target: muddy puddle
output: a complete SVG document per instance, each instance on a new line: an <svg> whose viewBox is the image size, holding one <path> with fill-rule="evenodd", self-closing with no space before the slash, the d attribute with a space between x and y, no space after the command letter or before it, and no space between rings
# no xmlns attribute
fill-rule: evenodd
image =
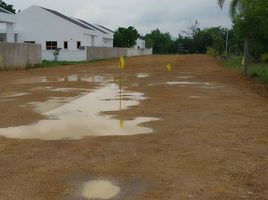
<svg viewBox="0 0 268 200"><path fill-rule="evenodd" d="M137 106L144 97L142 93L121 91L121 93L117 84L108 84L108 85L89 93L80 96L68 103L61 105L56 105L56 108L52 106L47 108L43 103L42 107L35 102L35 110L38 110L39 112L48 111L48 112L41 113L49 119L45 120L42 120L32 125L25 126L4 128L0 129L0 135L10 138L29 139L55 140L66 139L80 139L87 136L100 136L123 135L130 135L151 133L153 130L149 128L140 126L142 125L140 124L156 120L156 118L143 117L139 117L135 119L125 121L121 119L115 119L110 116L101 114L101 112L110 111L119 111L123 109L126 109L130 106Z"/></svg>
<svg viewBox="0 0 268 200"><path fill-rule="evenodd" d="M95 181L90 181L84 184L83 190L82 192L82 196L88 199L109 199L113 198L118 195L120 191L120 187L117 186L113 184L109 181L105 180L93 180Z"/></svg>
<svg viewBox="0 0 268 200"><path fill-rule="evenodd" d="M150 77L150 74L146 73L138 73L137 76L137 78L141 79L144 78Z"/></svg>

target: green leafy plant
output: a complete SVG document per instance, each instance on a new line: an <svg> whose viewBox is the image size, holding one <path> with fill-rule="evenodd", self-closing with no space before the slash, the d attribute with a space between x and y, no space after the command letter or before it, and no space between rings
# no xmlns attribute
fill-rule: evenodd
<svg viewBox="0 0 268 200"><path fill-rule="evenodd" d="M56 61L58 61L58 59L60 52L61 48L55 48L57 49L53 50L53 54L55 62Z"/></svg>

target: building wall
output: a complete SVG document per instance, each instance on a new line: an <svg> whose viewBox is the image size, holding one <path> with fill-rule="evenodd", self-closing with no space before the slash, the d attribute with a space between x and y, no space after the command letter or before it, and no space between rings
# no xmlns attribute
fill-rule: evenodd
<svg viewBox="0 0 268 200"><path fill-rule="evenodd" d="M46 41L58 41L58 47L64 49L64 41L68 41L68 50L77 50L77 41L81 41L81 46L92 46L92 38L93 34L96 38L96 45L99 45L100 41L99 37L97 32L85 29L68 21L45 10L37 6L32 6L17 14L16 31L19 33L18 38L18 42L33 41L42 45L42 50L46 50Z"/></svg>
<svg viewBox="0 0 268 200"><path fill-rule="evenodd" d="M17 69L23 69L29 66L32 66L41 62L41 46L36 44L27 44L7 43L0 43L0 69L2 70Z"/></svg>
<svg viewBox="0 0 268 200"><path fill-rule="evenodd" d="M87 59L87 55L86 50L74 51L69 51L71 50L65 51L67 50L61 50L59 54L58 59L60 61L86 61ZM53 51L43 50L42 51L42 60L47 60L51 61L55 59L54 54L53 56Z"/></svg>

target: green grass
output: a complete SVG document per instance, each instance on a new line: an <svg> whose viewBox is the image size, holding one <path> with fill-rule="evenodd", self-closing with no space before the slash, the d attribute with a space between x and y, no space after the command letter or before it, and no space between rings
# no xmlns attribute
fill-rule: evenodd
<svg viewBox="0 0 268 200"><path fill-rule="evenodd" d="M43 60L41 64L38 64L34 66L37 67L47 67L60 66L69 65L84 64L92 62L93 61L51 61Z"/></svg>
<svg viewBox="0 0 268 200"><path fill-rule="evenodd" d="M248 72L249 76L255 79L268 83L268 63L255 62L251 61L248 66ZM229 57L227 60L223 61L223 65L226 67L242 73L243 73L243 66L241 65L242 59L242 57L236 57L232 56L234 57Z"/></svg>

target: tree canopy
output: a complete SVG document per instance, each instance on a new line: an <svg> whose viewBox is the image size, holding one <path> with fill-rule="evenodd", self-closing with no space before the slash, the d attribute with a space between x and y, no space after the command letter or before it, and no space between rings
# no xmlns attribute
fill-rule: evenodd
<svg viewBox="0 0 268 200"><path fill-rule="evenodd" d="M131 26L127 27L129 28L120 27L117 29L114 35L114 47L125 47L129 48L132 47L136 45L136 40L138 39L139 35L138 31L133 27Z"/></svg>
<svg viewBox="0 0 268 200"><path fill-rule="evenodd" d="M151 31L151 33L147 34L145 37L146 44L146 48L153 48L153 52L156 54L160 54L169 53L170 51L170 47L172 42L171 39L171 35L168 33L163 33L158 29Z"/></svg>
<svg viewBox="0 0 268 200"><path fill-rule="evenodd" d="M13 5L9 4L8 4L2 0L0 0L0 7L1 7L15 14L16 12L16 11L13 7Z"/></svg>

